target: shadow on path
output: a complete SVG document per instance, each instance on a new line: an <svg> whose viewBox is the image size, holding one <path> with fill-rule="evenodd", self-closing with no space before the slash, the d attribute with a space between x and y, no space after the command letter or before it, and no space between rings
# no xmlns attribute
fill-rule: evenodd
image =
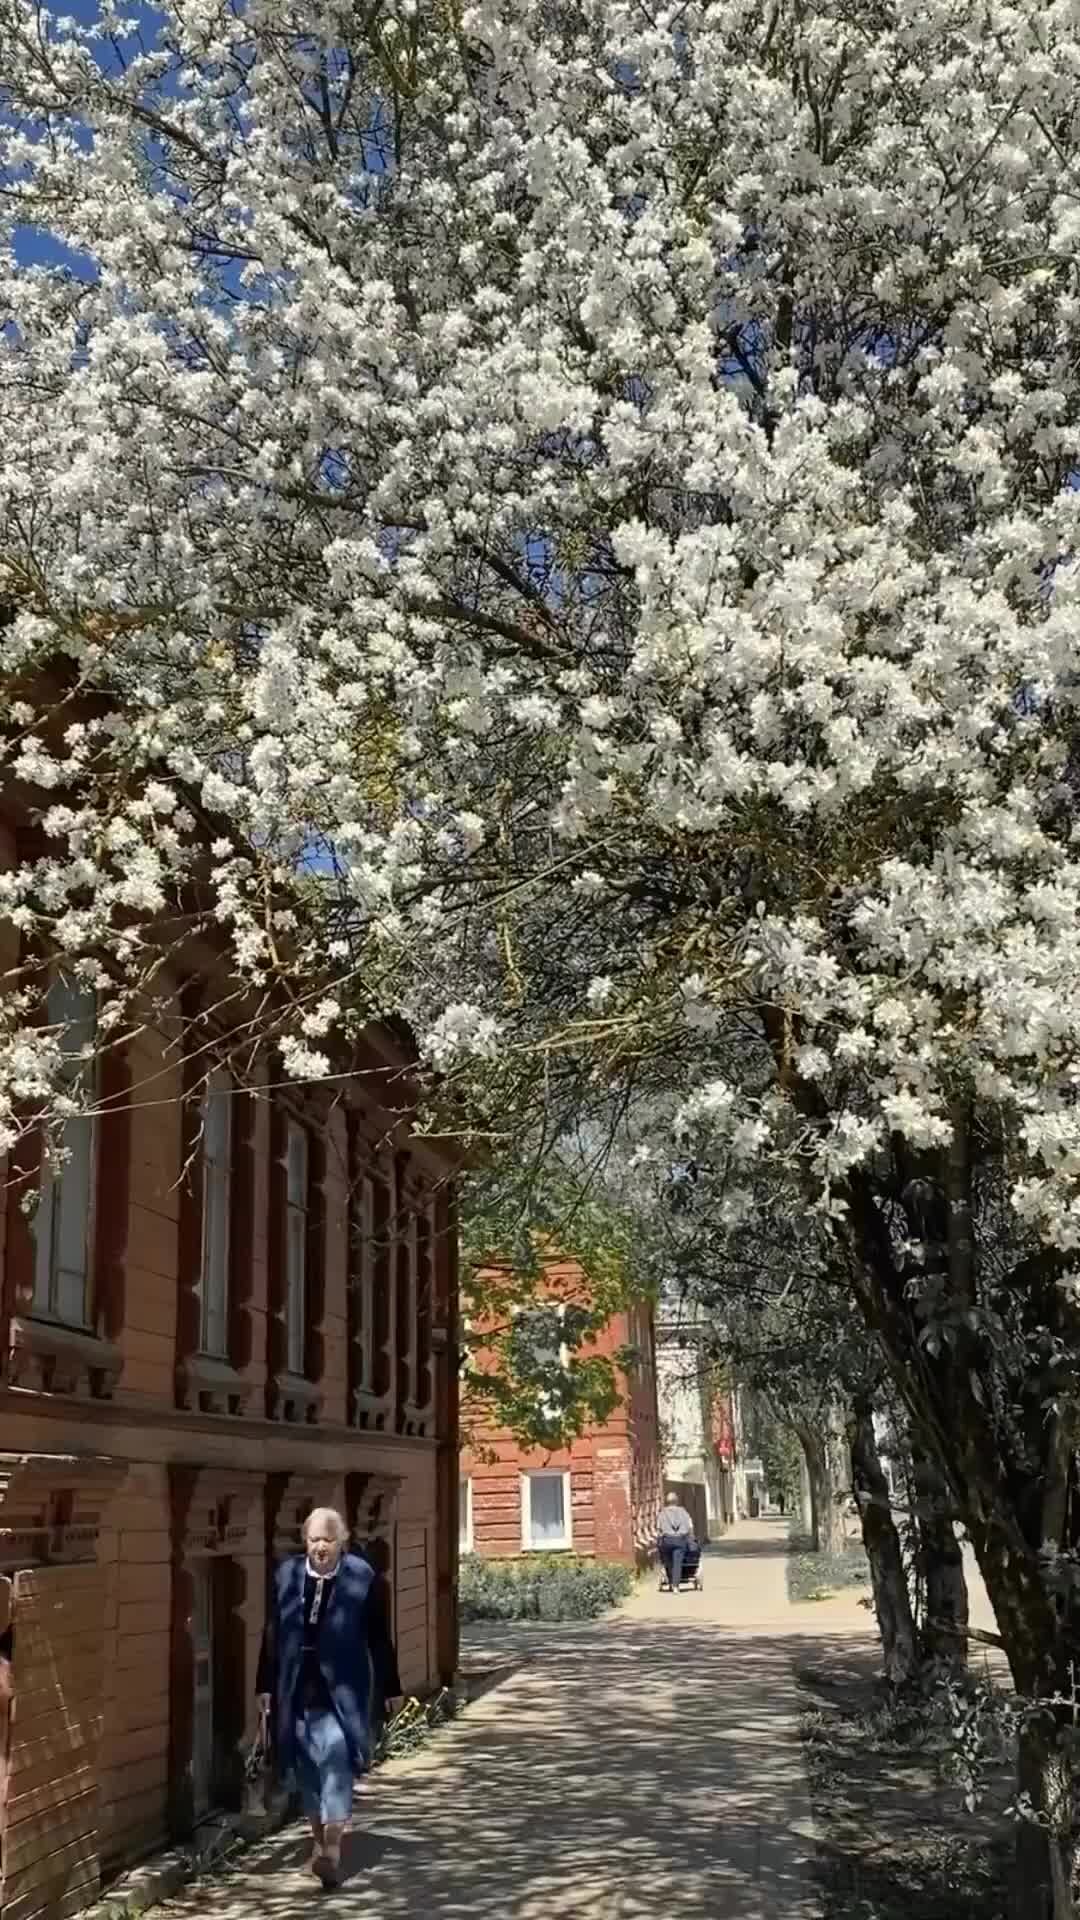
<svg viewBox="0 0 1080 1920"><path fill-rule="evenodd" d="M291 1920L306 1897L335 1917L363 1910L386 1920L556 1920L568 1914L595 1920L652 1920L667 1907L676 1881L680 1920L815 1920L821 1909L811 1886L813 1841L806 1827L792 1663L806 1641L778 1636L725 1638L723 1628L674 1616L660 1620L618 1619L583 1627L542 1629L542 1651L415 1757L376 1774L361 1793L346 1859L347 1883L328 1896L297 1872L305 1853L296 1829L247 1855L243 1872L197 1890L175 1906L212 1920L236 1913Z"/></svg>

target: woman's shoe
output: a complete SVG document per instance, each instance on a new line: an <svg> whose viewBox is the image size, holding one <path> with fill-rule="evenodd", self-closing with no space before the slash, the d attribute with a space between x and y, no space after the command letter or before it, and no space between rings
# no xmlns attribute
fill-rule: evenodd
<svg viewBox="0 0 1080 1920"><path fill-rule="evenodd" d="M324 1888L328 1890L335 1888L340 1882L340 1858L336 1859L324 1852L318 1855L314 1861L312 1869Z"/></svg>

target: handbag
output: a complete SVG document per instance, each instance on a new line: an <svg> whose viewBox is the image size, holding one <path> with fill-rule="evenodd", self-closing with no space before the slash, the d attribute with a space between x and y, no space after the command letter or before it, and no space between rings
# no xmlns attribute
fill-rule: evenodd
<svg viewBox="0 0 1080 1920"><path fill-rule="evenodd" d="M253 1806L264 1807L272 1778L273 1768L269 1727L269 1716L265 1711L261 1714L254 1738L245 1756L243 1771L246 1802L249 1808Z"/></svg>

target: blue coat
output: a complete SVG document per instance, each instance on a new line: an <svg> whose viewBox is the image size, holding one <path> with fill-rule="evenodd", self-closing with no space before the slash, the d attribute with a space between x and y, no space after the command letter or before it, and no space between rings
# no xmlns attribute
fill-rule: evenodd
<svg viewBox="0 0 1080 1920"><path fill-rule="evenodd" d="M371 1704L373 1688L386 1697L400 1692L384 1610L375 1591L377 1576L369 1563L355 1554L344 1554L328 1590L327 1606L319 1637L319 1663L333 1706L345 1733L354 1772L361 1773L369 1764L371 1740ZM272 1694L278 1768L284 1776L292 1772L295 1762L295 1703L303 1656L303 1622L306 1555L300 1554L283 1561L274 1572L271 1607L259 1665L258 1691Z"/></svg>

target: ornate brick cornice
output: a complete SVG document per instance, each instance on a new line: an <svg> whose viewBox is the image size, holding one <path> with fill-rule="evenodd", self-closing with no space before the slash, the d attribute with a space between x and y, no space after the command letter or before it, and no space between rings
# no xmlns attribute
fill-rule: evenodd
<svg viewBox="0 0 1080 1920"><path fill-rule="evenodd" d="M100 1531L104 1518L128 1471L126 1462L98 1456L0 1453L0 1567L14 1565L92 1563L96 1560Z"/></svg>
<svg viewBox="0 0 1080 1920"><path fill-rule="evenodd" d="M219 1466L175 1466L169 1469L174 1559L181 1564L191 1560L218 1556L233 1557L261 1551L260 1511L263 1475Z"/></svg>

